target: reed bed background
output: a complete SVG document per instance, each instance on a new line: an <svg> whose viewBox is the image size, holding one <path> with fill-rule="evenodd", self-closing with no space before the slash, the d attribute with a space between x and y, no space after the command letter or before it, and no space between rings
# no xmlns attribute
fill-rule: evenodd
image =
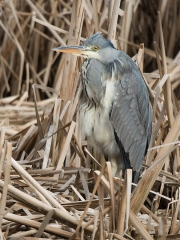
<svg viewBox="0 0 180 240"><path fill-rule="evenodd" d="M180 166L179 138L180 134L180 51L180 5L179 1L115 0L76 0L26 1L11 0L9 1L0 1L0 134L0 190L1 194L0 209L0 239L7 239L149 239L180 239L179 204ZM105 163L102 156L95 153L88 145L85 139L81 138L79 121L78 101L81 91L80 67L83 60L75 56L54 53L51 48L63 45L78 45L98 30L114 43L116 47L128 53L141 69L148 88L152 106L153 120L153 133L148 153L144 160L141 179L131 195L131 170L127 171L125 178L113 178L110 163Z"/></svg>

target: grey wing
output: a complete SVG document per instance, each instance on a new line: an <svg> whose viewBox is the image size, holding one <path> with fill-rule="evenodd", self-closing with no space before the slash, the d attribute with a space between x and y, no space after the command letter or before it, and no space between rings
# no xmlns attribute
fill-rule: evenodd
<svg viewBox="0 0 180 240"><path fill-rule="evenodd" d="M144 156L145 155L150 141L151 133L151 112L148 93L143 79L138 69L132 69L132 71L124 73L121 77L121 79L116 82L116 86L114 98L110 115L110 119L114 128L116 140L123 156L124 163L126 168L132 167L133 170L138 172L140 170Z"/></svg>

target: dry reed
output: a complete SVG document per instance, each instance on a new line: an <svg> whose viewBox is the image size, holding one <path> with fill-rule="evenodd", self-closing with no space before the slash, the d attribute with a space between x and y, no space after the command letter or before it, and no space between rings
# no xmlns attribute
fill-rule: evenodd
<svg viewBox="0 0 180 240"><path fill-rule="evenodd" d="M110 1L80 0L70 1L58 0L46 1L42 0L34 1L27 0L23 1L12 0L0 2L0 107L0 190L1 194L0 207L0 239L139 239L176 239L180 237L179 206L180 154L179 150L180 122L180 54L179 49L180 33L179 29L180 17L180 5L178 1L140 1L116 0ZM82 87L79 71L82 60L75 56L54 53L51 48L63 45L78 45L97 30L101 32L114 43L116 47L129 53L141 70L149 92L153 116L153 130L150 147L143 163L143 169L140 181L131 195L131 171L127 171L125 178L112 178L111 163L105 164L103 157L93 152L85 140L81 138L79 121L78 102Z"/></svg>

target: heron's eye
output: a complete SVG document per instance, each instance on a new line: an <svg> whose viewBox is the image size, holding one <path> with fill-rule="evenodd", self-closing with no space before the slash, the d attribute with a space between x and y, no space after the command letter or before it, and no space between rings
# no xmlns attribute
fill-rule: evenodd
<svg viewBox="0 0 180 240"><path fill-rule="evenodd" d="M94 50L97 51L99 49L98 46L94 46Z"/></svg>

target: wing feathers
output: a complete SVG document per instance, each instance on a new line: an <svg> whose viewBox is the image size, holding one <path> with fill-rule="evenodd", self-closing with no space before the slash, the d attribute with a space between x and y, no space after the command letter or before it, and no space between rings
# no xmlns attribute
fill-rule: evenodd
<svg viewBox="0 0 180 240"><path fill-rule="evenodd" d="M143 79L138 69L133 68L131 71L127 71L124 75L121 72L121 79L116 80L115 95L111 111L110 119L119 140L121 142L120 147L126 153L126 157L125 161L130 161L130 164L134 171L139 171L141 167L143 158L146 151L146 146L151 134L150 128L151 122L150 107L147 90ZM118 67L115 68L118 69Z"/></svg>

